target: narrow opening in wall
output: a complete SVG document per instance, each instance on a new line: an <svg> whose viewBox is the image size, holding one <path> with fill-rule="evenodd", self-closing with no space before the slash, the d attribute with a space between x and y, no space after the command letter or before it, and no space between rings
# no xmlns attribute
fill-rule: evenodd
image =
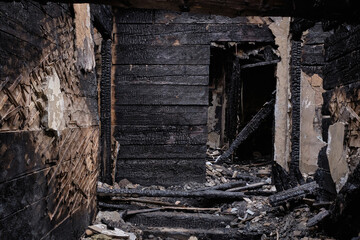
<svg viewBox="0 0 360 240"><path fill-rule="evenodd" d="M209 149L214 150L226 150L245 126L248 124L253 117L263 106L268 101L272 98L272 94L276 88L276 79L275 75L276 67L276 63L280 60L276 53L276 47L262 43L252 43L216 42L211 45L209 84L208 132L208 139L207 144ZM232 161L237 161L246 162L256 160L271 160L273 148L273 124L274 118L272 114L239 146L232 156Z"/></svg>

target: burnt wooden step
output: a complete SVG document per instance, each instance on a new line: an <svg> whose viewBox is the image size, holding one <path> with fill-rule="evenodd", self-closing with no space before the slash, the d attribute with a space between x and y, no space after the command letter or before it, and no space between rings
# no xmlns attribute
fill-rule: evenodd
<svg viewBox="0 0 360 240"><path fill-rule="evenodd" d="M133 216L129 216L126 220L131 223L139 226L152 227L182 228L191 229L202 229L225 228L236 217L232 216L218 216L214 214L194 213L172 212L151 212L145 213L137 214Z"/></svg>
<svg viewBox="0 0 360 240"><path fill-rule="evenodd" d="M245 234L239 232L238 229L232 228L228 228L206 229L195 229L175 228L153 227L149 227L144 229L143 230L143 235L145 238L151 235L158 237L165 238L169 237L174 239L183 240L188 240L190 236L195 236L199 239L206 239L227 240L239 240L243 239L250 240L261 239L261 234L257 233Z"/></svg>

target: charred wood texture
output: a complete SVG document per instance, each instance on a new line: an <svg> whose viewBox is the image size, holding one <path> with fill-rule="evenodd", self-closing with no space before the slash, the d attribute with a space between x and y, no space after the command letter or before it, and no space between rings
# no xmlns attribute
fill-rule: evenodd
<svg viewBox="0 0 360 240"><path fill-rule="evenodd" d="M144 185L156 184L167 185L178 184L188 181L205 181L205 159L207 136L207 118L209 99L209 83L210 45L213 41L260 42L272 44L275 38L267 25L250 24L246 18L233 18L166 11L161 10L123 9L114 9L115 16L114 20L113 75L112 124L113 135L121 146L117 161L117 168L116 181L125 178L135 183L140 183ZM238 91L240 68L238 61L230 71L232 75L233 91ZM237 125L236 114L231 114L233 121L234 139ZM238 101L236 92L233 96L233 102ZM233 111L238 104L233 104Z"/></svg>
<svg viewBox="0 0 360 240"><path fill-rule="evenodd" d="M291 142L291 152L290 173L290 177L293 185L297 183L303 183L303 179L301 173L299 169L300 149L300 111L301 105L300 101L301 89L301 41L292 40L291 55L291 92L292 114L292 119Z"/></svg>
<svg viewBox="0 0 360 240"><path fill-rule="evenodd" d="M100 92L100 110L101 132L101 137L100 135L101 143L101 178L104 183L112 184L112 171L113 167L111 156L111 59L111 52L112 40L103 40L101 48L102 53L101 60L102 58L101 67Z"/></svg>
<svg viewBox="0 0 360 240"><path fill-rule="evenodd" d="M72 6L67 4L49 3L40 3L33 1L19 1L0 4L0 51L3 57L0 63L0 158L2 162L0 166L0 239L77 239L92 220L96 206L95 202L99 146L99 137L96 76L94 72L83 73L80 67L81 61L75 53L78 47L75 42L75 21ZM53 96L48 94L51 90L60 93L56 96L64 100L56 102L60 108L54 111L48 107ZM57 128L50 125L48 116L56 112L56 119L62 127Z"/></svg>
<svg viewBox="0 0 360 240"><path fill-rule="evenodd" d="M264 106L250 121L240 132L227 151L221 155L216 159L216 163L221 163L230 157L231 155L234 151L243 141L247 139L250 134L256 130L259 126L273 111L274 106L275 102L275 99L270 100L272 101L267 102Z"/></svg>
<svg viewBox="0 0 360 240"><path fill-rule="evenodd" d="M297 187L286 190L273 195L269 197L270 204L273 206L278 206L287 202L295 200L298 200L307 196L308 195L315 195L318 187L318 185L314 180L313 182L304 184Z"/></svg>
<svg viewBox="0 0 360 240"><path fill-rule="evenodd" d="M272 178L275 186L278 192L289 189L296 186L297 185L293 184L290 178L289 173L278 164L279 163L273 162L272 167Z"/></svg>
<svg viewBox="0 0 360 240"><path fill-rule="evenodd" d="M243 193L233 192L228 192L213 190L195 192L191 191L185 192L187 191L173 191L151 190L125 189L114 189L98 188L97 192L99 196L137 196L142 197L140 196L153 197L173 197L196 198L200 197L203 198L209 198L232 199L241 199L245 196Z"/></svg>

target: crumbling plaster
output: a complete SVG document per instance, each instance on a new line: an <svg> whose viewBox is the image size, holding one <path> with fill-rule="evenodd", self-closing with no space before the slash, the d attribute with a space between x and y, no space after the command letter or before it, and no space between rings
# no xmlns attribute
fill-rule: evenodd
<svg viewBox="0 0 360 240"><path fill-rule="evenodd" d="M79 62L84 70L89 72L92 71L95 66L94 44L91 32L91 23L90 4L73 4L75 15L75 34L76 38L75 40L78 54Z"/></svg>
<svg viewBox="0 0 360 240"><path fill-rule="evenodd" d="M281 61L277 64L276 79L277 77L276 92L276 99L274 116L275 120L274 154L274 160L285 169L288 170L288 163L290 160L290 128L291 126L289 113L291 109L290 104L290 76L289 72L290 62L290 51L291 47L290 42L290 17L271 17L272 22L269 26L275 37L275 43L279 46L278 50L281 58Z"/></svg>
<svg viewBox="0 0 360 240"><path fill-rule="evenodd" d="M300 131L300 163L299 167L302 174L314 174L319 165L317 163L318 159L318 155L322 147L326 146L326 143L323 141L322 136L321 119L322 121L321 109L323 102L322 94L324 91L322 85L324 80L317 74L310 76L303 72L301 74L301 108Z"/></svg>

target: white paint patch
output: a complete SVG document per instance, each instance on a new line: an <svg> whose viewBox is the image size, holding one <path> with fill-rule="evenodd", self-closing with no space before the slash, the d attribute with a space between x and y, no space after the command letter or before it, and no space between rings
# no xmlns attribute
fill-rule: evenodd
<svg viewBox="0 0 360 240"><path fill-rule="evenodd" d="M64 109L64 99L63 94L61 91L60 79L59 78L54 67L49 67L48 71L49 75L45 77L45 84L44 91L46 95L47 99L46 106L46 110L47 114L45 116L43 123L47 128L57 131L61 131L65 128Z"/></svg>

